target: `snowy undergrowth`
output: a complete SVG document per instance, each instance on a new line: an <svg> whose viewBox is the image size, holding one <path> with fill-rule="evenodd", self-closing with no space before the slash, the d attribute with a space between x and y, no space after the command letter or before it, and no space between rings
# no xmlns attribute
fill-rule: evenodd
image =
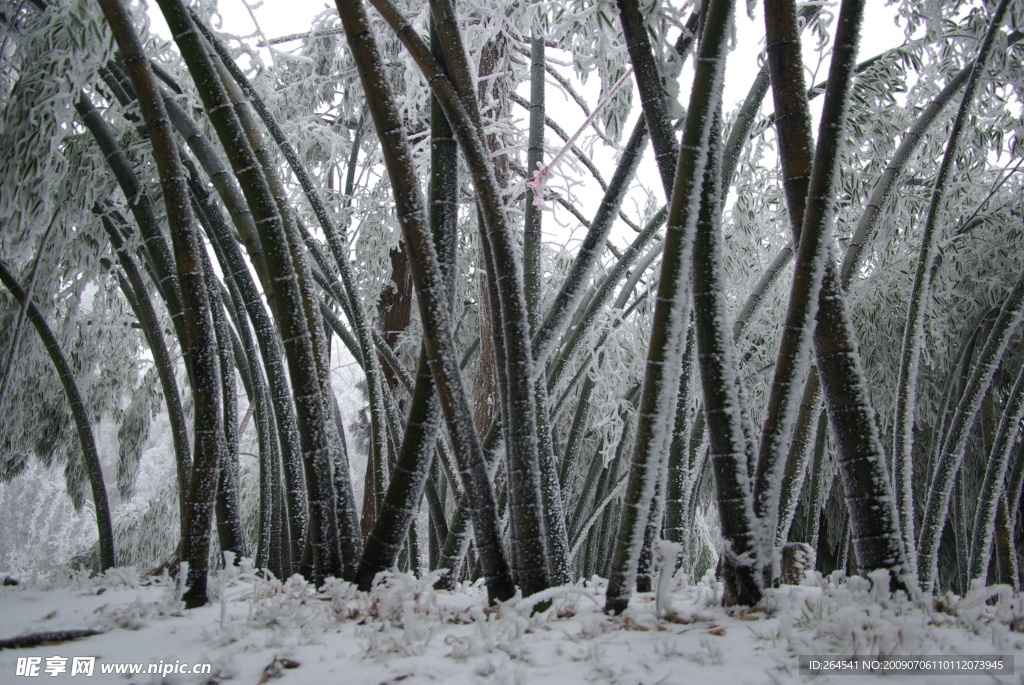
<svg viewBox="0 0 1024 685"><path fill-rule="evenodd" d="M802 682L795 657L801 654L854 654L871 657L949 654L1024 654L1022 599L1004 587L976 588L964 598L948 595L928 603L885 592L883 578L812 577L810 584L769 591L763 604L750 610L727 610L720 607L721 587L710 574L699 584L684 587L677 583L659 603L652 594L638 594L621 617L603 614L605 581L595 578L489 608L482 584L465 585L452 594L433 590L433 575L384 574L370 593L360 593L350 584L332 578L318 591L297 576L283 581L261 576L246 561L217 573L211 584L214 596L210 606L186 613L179 600L181 588L168 576L147 577L130 568L114 569L99 577L79 573L2 588L0 612L5 618L0 638L50 630L93 627L107 632L83 641L33 649L0 651L0 678L14 674L17 656L94 655L100 663L179 661L213 664L213 677L173 676L159 683L258 682L266 671L285 683L344 677L345 682L569 682L674 683L705 674L744 683ZM950 682L965 682L962 676L948 676ZM551 604L541 612L534 609L545 601Z"/></svg>

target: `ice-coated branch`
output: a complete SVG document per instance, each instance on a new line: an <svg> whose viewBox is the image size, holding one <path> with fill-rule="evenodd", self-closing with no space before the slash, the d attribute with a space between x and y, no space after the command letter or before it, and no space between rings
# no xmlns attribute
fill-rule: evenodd
<svg viewBox="0 0 1024 685"><path fill-rule="evenodd" d="M187 340L182 315L180 289L174 267L174 258L171 247L159 224L152 201L142 185L113 133L85 93L80 93L75 105L77 113L97 144L118 184L139 227L156 278L156 282L168 309L175 332L183 347Z"/></svg>
<svg viewBox="0 0 1024 685"><path fill-rule="evenodd" d="M571 266L568 274L553 302L548 309L543 321L535 330L533 341L534 360L538 367L542 368L557 339L568 322L568 318L577 305L583 293L583 289L599 258L616 215L619 211L629 185L636 172L646 141L646 127L641 119L637 124L621 156L610 184L602 199L597 212Z"/></svg>
<svg viewBox="0 0 1024 685"><path fill-rule="evenodd" d="M615 286L622 277L633 265L656 235L667 217L667 208L663 207L647 224L644 229L625 250L622 256L602 280L596 291L590 298L583 312L575 314L577 321L574 327L567 333L558 353L552 362L548 375L549 388L554 387L561 376L570 358L586 335L592 328L599 312L603 310L613 293ZM659 244L650 250L643 260L644 266L638 270L642 273L651 262L661 253L663 246Z"/></svg>
<svg viewBox="0 0 1024 685"><path fill-rule="evenodd" d="M632 72L631 66L612 86L607 94L595 107L576 131L557 152L547 164L542 164L539 158L533 160L528 156L528 169L535 168L537 172L525 183L533 192L533 205L537 207L543 206L543 187L546 176L557 164L560 159L568 150L572 149L577 139L601 110L624 84ZM543 42L534 40L534 44L540 43L543 48ZM543 49L541 48L540 59L543 59ZM531 145L531 149L539 149L535 146ZM531 116L534 108L531 104ZM539 82L543 83L542 75ZM534 124L531 123L531 131Z"/></svg>
<svg viewBox="0 0 1024 685"><path fill-rule="evenodd" d="M187 424L174 371L174 365L167 347L158 315L138 265L127 248L117 225L125 226L126 220L112 209L106 210L97 203L94 212L99 215L123 271L124 282L122 290L126 287L132 295L129 302L140 323L158 373L172 434L178 483L180 526L185 525L186 495L191 465L191 452L188 442Z"/></svg>

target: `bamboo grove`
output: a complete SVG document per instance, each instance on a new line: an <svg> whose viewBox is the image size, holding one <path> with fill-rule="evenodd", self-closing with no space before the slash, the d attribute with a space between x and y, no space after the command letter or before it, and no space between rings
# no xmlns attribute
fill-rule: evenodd
<svg viewBox="0 0 1024 685"><path fill-rule="evenodd" d="M333 575L368 589L381 571L436 572L440 588L480 579L494 602L593 577L607 578L607 611L618 612L660 572L675 570L691 582L717 572L727 604L752 605L782 577L786 553L801 542L822 573L888 571L891 591L964 593L973 581L1020 584L1024 393L1024 246L1021 3L899 3L906 42L879 54L860 54L866 2L843 0L837 6L766 0L756 19L738 14L731 0L706 0L696 9L630 0L552 3L340 0L302 36L238 38L220 33L213 3L156 0L172 41L152 32L145 9L121 0L5 1L0 6L0 275L2 294L0 474L10 488L32 460L63 467L70 498L95 512L99 543L86 559L98 570L132 563L183 570L188 607L206 604L209 565L246 557L281 579L298 572L318 585ZM130 500L150 426L159 419L167 423L174 480L143 514L113 517L113 503ZM755 24L767 47L751 65L730 60L737 21ZM336 375L342 363L357 365L362 419L345 419ZM117 427L116 458L94 437L101 422ZM566 108L589 121L579 139L567 135ZM736 108L722 96L727 82L748 90Z"/></svg>

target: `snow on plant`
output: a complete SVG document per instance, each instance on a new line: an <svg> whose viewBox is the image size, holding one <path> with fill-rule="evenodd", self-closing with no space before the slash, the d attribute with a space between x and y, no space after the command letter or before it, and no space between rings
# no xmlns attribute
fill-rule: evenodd
<svg viewBox="0 0 1024 685"><path fill-rule="evenodd" d="M780 623L780 636L790 644L793 653L822 653L851 654L876 658L900 655L949 653L951 634L938 628L952 621L963 621L962 625L984 635L992 634L992 623L1010 624L1015 611L1019 611L1019 600L1010 600L1011 595L999 589L987 590L978 587L975 593L962 599L952 597L946 610L953 618L944 618L900 592L891 595L886 592L888 580L880 573L869 580L857 577L844 578L836 576L821 582L821 593L813 595L797 594L794 589L775 592L775 601L781 614L793 617ZM994 596L1002 598L996 607L987 605L985 600Z"/></svg>
<svg viewBox="0 0 1024 685"><path fill-rule="evenodd" d="M663 616L672 611L671 593L674 585L674 574L677 557L682 548L680 544L662 540L656 542L655 565L657 574L656 595L657 614Z"/></svg>
<svg viewBox="0 0 1024 685"><path fill-rule="evenodd" d="M272 628L272 634L268 641L276 646L291 646L315 643L318 636L330 627L335 619L330 605L318 598L315 592L303 578L297 574L283 582L279 591L271 594L265 594L267 587L262 588L264 592L258 597L254 595L249 611L247 623L256 628Z"/></svg>

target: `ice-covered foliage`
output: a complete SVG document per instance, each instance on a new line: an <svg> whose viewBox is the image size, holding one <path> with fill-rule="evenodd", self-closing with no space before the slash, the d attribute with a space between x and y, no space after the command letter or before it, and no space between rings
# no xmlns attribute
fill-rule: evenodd
<svg viewBox="0 0 1024 685"><path fill-rule="evenodd" d="M5 259L18 263L31 256L39 224L48 222L58 208L58 199L64 195L62 181L69 168L63 149L67 138L74 130L73 102L79 91L94 77L96 69L109 58L102 16L97 5L89 2L72 2L53 9L60 17L41 17L39 13L18 8L19 3L3 3L10 18L6 20L4 42L12 53L5 61L6 72L18 75L0 94L2 117L0 121L0 184L4 189L0 207L0 219L4 224L2 243Z"/></svg>

